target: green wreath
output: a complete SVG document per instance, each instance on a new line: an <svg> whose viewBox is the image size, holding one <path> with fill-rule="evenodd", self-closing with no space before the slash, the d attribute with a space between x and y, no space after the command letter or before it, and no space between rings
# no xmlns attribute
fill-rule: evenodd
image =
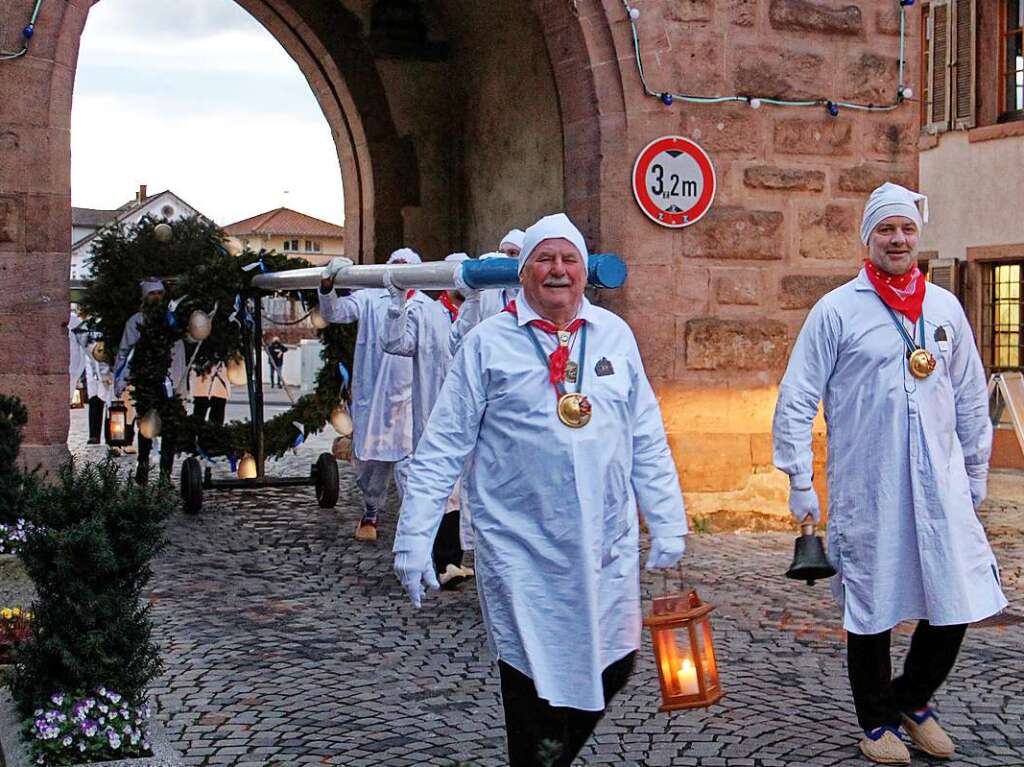
<svg viewBox="0 0 1024 767"><path fill-rule="evenodd" d="M239 420L220 426L188 415L178 394L168 397L164 385L171 358L171 348L178 340L186 340L186 352L192 368L201 374L245 351L248 343L263 343L252 331L245 304L252 277L262 271L282 271L312 266L307 261L263 250L231 256L224 246L224 233L215 225L197 217L171 222L171 237L158 238L156 226L167 223L146 216L137 225L110 227L99 234L92 255L92 278L87 282L80 306L86 316L85 327L102 341L107 362L113 363L126 322L141 305L140 280L162 274L166 290L162 302L141 307L144 320L132 358L128 380L139 416L154 410L160 415L163 434L171 435L177 452L201 453L210 456L239 456L252 449L252 425ZM264 423L264 446L266 457L279 457L294 446L299 435L295 423L303 424L303 437L320 432L341 399L343 381L337 362L352 370L355 339L355 325L332 325L318 331L324 364L317 376L315 391L298 399L291 408ZM197 345L187 335L190 315L197 309L212 315L210 335ZM316 305L316 290L297 291L306 305Z"/></svg>

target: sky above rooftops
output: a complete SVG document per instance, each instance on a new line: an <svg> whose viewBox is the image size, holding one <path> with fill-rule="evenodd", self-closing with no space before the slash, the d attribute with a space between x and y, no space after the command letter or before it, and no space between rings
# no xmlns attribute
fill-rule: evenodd
<svg viewBox="0 0 1024 767"><path fill-rule="evenodd" d="M151 195L168 188L222 226L282 205L334 223L343 224L342 185L336 151L327 122L299 68L271 35L232 0L103 0L92 7L81 43L72 112L72 197L75 207L114 208L133 198L140 184L146 184Z"/></svg>

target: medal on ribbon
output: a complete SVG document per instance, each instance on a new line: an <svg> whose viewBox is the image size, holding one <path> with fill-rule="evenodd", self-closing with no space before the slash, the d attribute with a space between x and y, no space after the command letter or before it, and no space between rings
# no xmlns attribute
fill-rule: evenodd
<svg viewBox="0 0 1024 767"><path fill-rule="evenodd" d="M585 322L581 329L580 353L579 364L567 360L572 333L565 330L557 330L554 334L559 344L555 354L561 353L566 361L560 376L552 375L552 383L558 395L556 413L562 423L571 428L583 428L592 418L592 406L586 396L580 391L585 360L587 327ZM541 361L547 368L552 362L547 357L531 327L527 324L523 326L530 337ZM576 392L568 392L563 384L566 380L576 383Z"/></svg>
<svg viewBox="0 0 1024 767"><path fill-rule="evenodd" d="M921 340L920 344L916 342L890 307L883 302L902 338L907 349L908 367L912 376L919 380L927 378L936 368L937 362L933 354L924 346L926 342L924 316L923 311L918 319L917 334Z"/></svg>

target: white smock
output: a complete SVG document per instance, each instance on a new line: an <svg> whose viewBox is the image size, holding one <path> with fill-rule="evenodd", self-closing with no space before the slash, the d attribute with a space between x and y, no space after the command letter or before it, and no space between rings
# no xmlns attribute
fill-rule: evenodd
<svg viewBox="0 0 1024 767"><path fill-rule="evenodd" d="M141 312L136 312L126 321L114 367L114 394L119 397L127 385L131 372L131 359L134 348L140 338L144 317ZM180 339L172 344L170 364L167 377L175 393L182 397L187 396L187 364L184 343Z"/></svg>
<svg viewBox="0 0 1024 767"><path fill-rule="evenodd" d="M86 383L87 393L89 398L97 397L109 406L113 398L114 385L112 369L108 363L96 361L92 353L96 346L96 342L90 342L87 348L85 357L86 367Z"/></svg>
<svg viewBox="0 0 1024 767"><path fill-rule="evenodd" d="M455 354L466 335L483 320L499 313L513 300L518 297L521 288L515 287L497 289L488 289L477 291L469 291L460 309L459 315L452 327L449 339L449 348L452 354ZM487 260L491 258L510 258L501 254L494 253L481 256L480 260Z"/></svg>
<svg viewBox="0 0 1024 767"><path fill-rule="evenodd" d="M74 399L74 394L80 379L87 366L87 338L86 334L74 332L84 321L71 311L69 318L68 325L69 353L69 402Z"/></svg>
<svg viewBox="0 0 1024 767"><path fill-rule="evenodd" d="M358 323L352 379L353 454L361 461L397 462L412 452L412 361L408 358L385 354L380 344L390 300L389 291L382 289L363 289L340 297L332 290L326 294L319 292L319 308L324 320L334 323Z"/></svg>
<svg viewBox="0 0 1024 767"><path fill-rule="evenodd" d="M925 619L934 625L965 624L986 618L1006 607L996 562L972 503L965 464L988 466L992 436L984 372L967 319L955 295L928 282L923 307L926 346L938 363L929 377L918 380L909 371L905 342L863 268L858 277L824 296L811 310L796 342L781 386L773 424L774 463L803 487L810 484L813 461L811 442L812 423L822 400L828 431L829 557L838 572L831 585L843 612L843 627L856 634L878 634L905 620ZM913 334L908 319L895 314Z"/></svg>
<svg viewBox="0 0 1024 767"><path fill-rule="evenodd" d="M230 398L230 385L227 375L227 368L225 363L216 363L206 374L201 374L194 369L190 370L189 379L189 390L193 398L197 397L218 398L226 400Z"/></svg>
<svg viewBox="0 0 1024 767"><path fill-rule="evenodd" d="M430 552L445 500L462 472L466 455L475 454L465 492L470 494L476 550L476 580L491 647L499 659L532 678L541 697L553 705L595 711L605 708L601 671L639 647L641 630L637 505L643 511L652 536L677 537L688 531L676 468L666 440L658 403L647 379L632 332L621 318L584 300L579 315L587 321L586 359L580 363L581 330L570 355L581 367L582 388L592 405L592 421L581 429L568 428L557 419L555 393L524 324L538 316L520 296L517 318L506 312L483 321L464 342L454 360L413 459L393 551ZM554 338L535 330L546 355L555 347Z"/></svg>

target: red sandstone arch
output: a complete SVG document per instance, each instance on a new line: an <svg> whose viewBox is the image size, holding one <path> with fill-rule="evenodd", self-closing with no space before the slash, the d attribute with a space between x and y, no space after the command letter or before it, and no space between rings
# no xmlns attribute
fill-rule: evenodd
<svg viewBox="0 0 1024 767"><path fill-rule="evenodd" d="M0 390L21 397L31 410L22 457L25 463L53 468L65 458L68 425L66 333L70 247L70 114L80 38L93 0L57 0L44 4L29 56L5 64L6 88L0 83L6 113L0 127L0 255L14 255L0 266L4 287L0 308ZM336 0L236 0L282 44L304 73L332 129L341 166L349 242L354 255L371 262L403 242L402 206L412 204L417 187L415 151L397 132L358 17ZM609 157L625 146L625 110L616 52L606 10L597 0L529 0L540 22L554 77L563 134L565 206L593 243L607 248L621 241L615 220L602 220L601 188L609 188Z"/></svg>

